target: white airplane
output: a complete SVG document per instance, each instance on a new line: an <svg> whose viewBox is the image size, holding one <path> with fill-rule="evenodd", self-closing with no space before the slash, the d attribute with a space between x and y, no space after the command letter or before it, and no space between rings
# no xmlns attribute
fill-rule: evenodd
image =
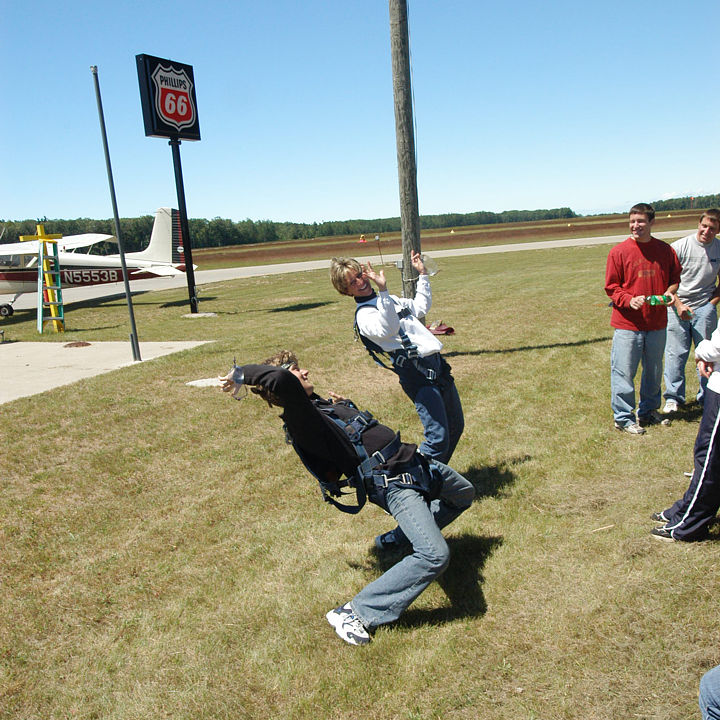
<svg viewBox="0 0 720 720"><path fill-rule="evenodd" d="M149 244L144 251L124 253L129 280L144 279L156 276L174 276L184 273L185 267L178 210L160 207L156 212ZM105 241L118 242L113 235L84 234L64 237L57 240L61 283L63 288L122 282L124 278L119 253L105 256L75 251ZM0 295L15 294L11 302L0 304L0 316L5 317L12 315L14 311L13 304L21 294L38 291L38 241L25 241L16 243L0 244Z"/></svg>

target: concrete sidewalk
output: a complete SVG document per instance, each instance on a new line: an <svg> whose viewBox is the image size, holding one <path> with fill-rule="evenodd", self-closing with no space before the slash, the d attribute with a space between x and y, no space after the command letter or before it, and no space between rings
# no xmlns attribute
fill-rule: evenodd
<svg viewBox="0 0 720 720"><path fill-rule="evenodd" d="M2 372L0 383L0 404L39 393L89 377L134 364L130 342L91 342L87 344L60 342L0 342L0 365ZM142 362L204 344L211 341L195 341L169 342L139 342Z"/></svg>

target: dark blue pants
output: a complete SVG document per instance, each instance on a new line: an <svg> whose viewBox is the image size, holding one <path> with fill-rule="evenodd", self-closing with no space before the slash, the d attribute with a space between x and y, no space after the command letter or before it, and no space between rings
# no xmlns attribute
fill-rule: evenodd
<svg viewBox="0 0 720 720"><path fill-rule="evenodd" d="M665 526L676 540L702 540L707 534L709 524L713 521L720 507L720 435L719 431L720 409L720 395L706 388L702 417L694 447L694 469L690 484L683 497L663 513L670 519Z"/></svg>
<svg viewBox="0 0 720 720"><path fill-rule="evenodd" d="M424 440L418 449L423 455L447 464L454 451L464 428L464 417L461 402L448 364L438 352L422 359L423 366L433 369L437 373L438 381L430 382L409 361L402 367L394 366L403 389L413 402L424 429Z"/></svg>

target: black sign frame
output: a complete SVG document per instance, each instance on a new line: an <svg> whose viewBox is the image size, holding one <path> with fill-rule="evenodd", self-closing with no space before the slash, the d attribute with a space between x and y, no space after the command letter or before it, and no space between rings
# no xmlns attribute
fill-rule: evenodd
<svg viewBox="0 0 720 720"><path fill-rule="evenodd" d="M200 133L193 67L179 62L139 53L136 58L145 133L148 137L162 137L179 140L200 141Z"/></svg>

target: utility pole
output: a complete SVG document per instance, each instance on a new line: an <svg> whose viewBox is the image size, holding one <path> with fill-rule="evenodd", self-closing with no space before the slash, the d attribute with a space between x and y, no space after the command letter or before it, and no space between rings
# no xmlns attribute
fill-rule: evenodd
<svg viewBox="0 0 720 720"><path fill-rule="evenodd" d="M416 164L410 67L408 22L407 15L407 0L389 0L390 28L393 84L398 172L401 218L401 231L403 255L403 297L414 298L417 284L417 274L411 263L411 253L421 251L417 185L417 171Z"/></svg>

